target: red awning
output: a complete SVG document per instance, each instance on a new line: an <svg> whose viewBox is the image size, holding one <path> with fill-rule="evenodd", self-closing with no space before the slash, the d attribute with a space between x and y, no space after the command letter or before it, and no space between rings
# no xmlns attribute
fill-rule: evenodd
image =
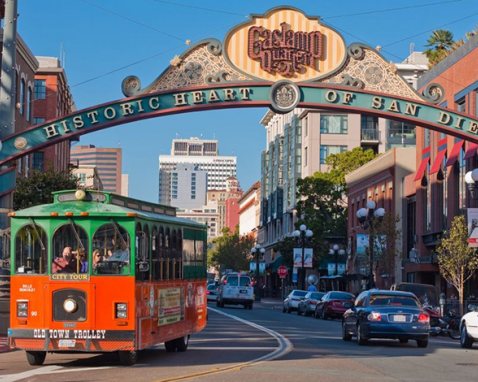
<svg viewBox="0 0 478 382"><path fill-rule="evenodd" d="M423 178L425 171L430 159L431 158L427 157L423 159L422 160L418 169L415 177L414 180L415 181L421 180Z"/></svg>
<svg viewBox="0 0 478 382"><path fill-rule="evenodd" d="M473 157L476 153L478 148L478 144L470 142L469 142L467 146L467 148L464 159L468 159Z"/></svg>
<svg viewBox="0 0 478 382"><path fill-rule="evenodd" d="M464 142L465 141L461 140L457 142L455 142L455 143L450 154L448 155L448 159L446 165L447 167L453 165L459 157L460 151Z"/></svg>
<svg viewBox="0 0 478 382"><path fill-rule="evenodd" d="M430 171L430 174L434 174L438 172L440 170L443 160L444 156L445 158L446 150L442 150L438 152L436 156L432 167Z"/></svg>

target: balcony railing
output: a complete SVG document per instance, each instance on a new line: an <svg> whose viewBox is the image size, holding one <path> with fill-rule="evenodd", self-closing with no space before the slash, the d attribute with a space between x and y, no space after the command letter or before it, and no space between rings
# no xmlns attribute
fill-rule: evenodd
<svg viewBox="0 0 478 382"><path fill-rule="evenodd" d="M375 129L362 129L361 132L361 141L374 142L379 142L379 130Z"/></svg>

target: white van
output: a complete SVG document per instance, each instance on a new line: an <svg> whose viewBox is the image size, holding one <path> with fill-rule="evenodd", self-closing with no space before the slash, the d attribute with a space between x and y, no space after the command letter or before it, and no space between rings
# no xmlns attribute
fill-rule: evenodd
<svg viewBox="0 0 478 382"><path fill-rule="evenodd" d="M226 304L244 305L244 308L252 310L254 298L254 291L251 283L251 279L248 275L239 273L230 273L224 276L223 276L219 285L216 303L217 307L222 307Z"/></svg>

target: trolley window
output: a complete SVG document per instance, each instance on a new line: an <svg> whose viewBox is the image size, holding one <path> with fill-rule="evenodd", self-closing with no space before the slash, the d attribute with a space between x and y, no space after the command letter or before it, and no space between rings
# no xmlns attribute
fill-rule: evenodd
<svg viewBox="0 0 478 382"><path fill-rule="evenodd" d="M88 237L86 231L81 227L77 225L72 221L59 227L54 234L52 247L53 249L53 258L51 271L53 274L58 273L88 273Z"/></svg>
<svg viewBox="0 0 478 382"><path fill-rule="evenodd" d="M107 274L111 275L120 274L129 274L129 265L131 261L130 256L130 237L128 233L122 226L115 222L111 222L103 225L94 233L92 244L93 251L92 262L92 274Z"/></svg>
<svg viewBox="0 0 478 382"><path fill-rule="evenodd" d="M47 271L47 236L45 231L39 226L33 223L22 227L17 233L15 239L15 269L16 273L41 274L45 274Z"/></svg>

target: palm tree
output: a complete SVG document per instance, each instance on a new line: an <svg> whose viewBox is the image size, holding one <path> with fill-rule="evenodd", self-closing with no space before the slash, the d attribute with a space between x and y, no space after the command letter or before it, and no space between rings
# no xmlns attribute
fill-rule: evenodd
<svg viewBox="0 0 478 382"><path fill-rule="evenodd" d="M429 60L430 64L434 65L444 59L448 54L453 49L455 42L453 38L453 33L447 30L443 30L439 29L432 32L432 34L427 41L427 45L426 46L430 48L424 51L425 54Z"/></svg>

